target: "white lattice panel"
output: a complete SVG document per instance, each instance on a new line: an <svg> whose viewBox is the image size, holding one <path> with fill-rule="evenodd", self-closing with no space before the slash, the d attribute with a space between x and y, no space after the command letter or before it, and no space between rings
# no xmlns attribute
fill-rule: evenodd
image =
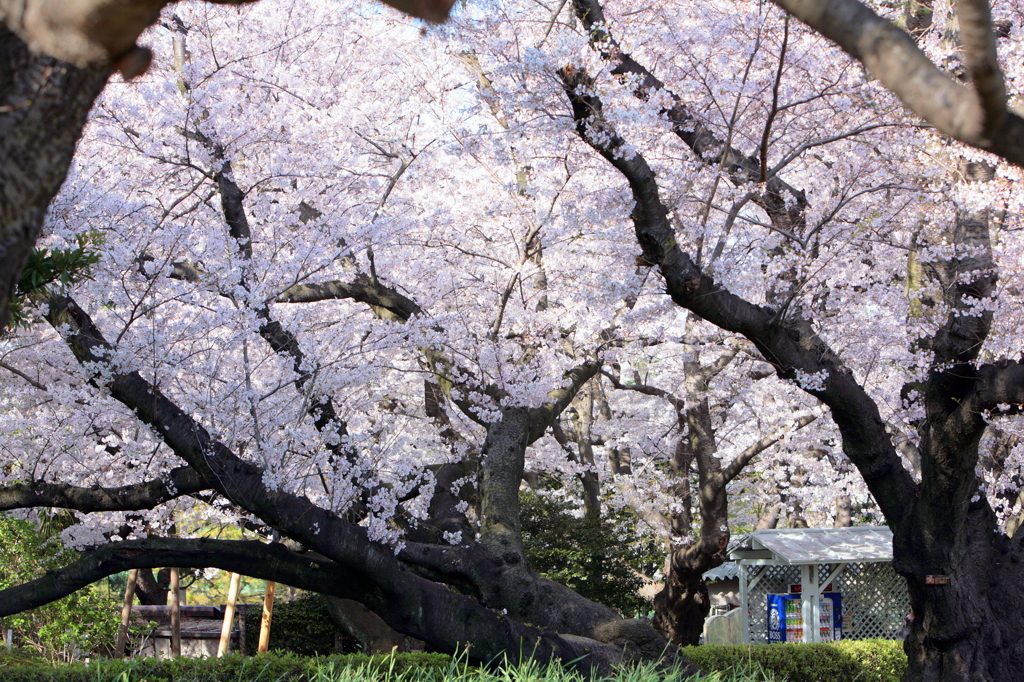
<svg viewBox="0 0 1024 682"><path fill-rule="evenodd" d="M904 581L886 562L871 563L851 563L833 580L834 588L842 594L843 617L843 637L849 639L893 638L902 625L909 610L909 598ZM749 593L748 602L750 614L750 643L767 643L767 594L788 594L790 584L800 583L800 568L795 566L754 566L744 565L739 569L745 571L748 583L763 569L765 573ZM819 582L823 583L836 565L819 565Z"/></svg>
<svg viewBox="0 0 1024 682"><path fill-rule="evenodd" d="M837 579L836 588L843 594L844 622L844 637L851 639L894 638L897 632L904 624L904 620L910 609L909 597L904 580L894 571L889 563L849 564Z"/></svg>

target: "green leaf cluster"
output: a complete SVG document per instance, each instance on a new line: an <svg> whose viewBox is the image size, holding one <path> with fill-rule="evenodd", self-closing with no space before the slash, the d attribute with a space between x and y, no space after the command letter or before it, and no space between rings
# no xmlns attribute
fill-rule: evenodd
<svg viewBox="0 0 1024 682"><path fill-rule="evenodd" d="M116 607L102 591L95 588L85 588L50 604L0 619L0 629L13 628L16 642L35 649L49 661L64 661L112 647L118 624ZM39 577L47 571L64 566L77 559L77 553L62 544L56 534L74 520L66 514L43 515L41 524L0 515L0 589L20 584Z"/></svg>
<svg viewBox="0 0 1024 682"><path fill-rule="evenodd" d="M637 593L644 583L640 572L651 572L661 558L655 540L640 535L634 520L607 514L599 520L577 518L571 513L572 505L532 491L522 491L520 495L521 519L524 546L531 568L546 577L570 588L588 599L613 607L629 618L650 611L650 603Z"/></svg>
<svg viewBox="0 0 1024 682"><path fill-rule="evenodd" d="M780 678L789 682L818 682L825 680L832 682L900 682L907 666L907 658L901 642L892 640L843 640L832 643L808 644L792 643L746 646L707 645L683 648L683 655L704 669L710 671L726 671L754 664L778 674Z"/></svg>
<svg viewBox="0 0 1024 682"><path fill-rule="evenodd" d="M100 255L94 247L99 246L102 240L98 233L84 233L76 236L77 247L65 249L59 248L48 249L44 248L33 249L19 279L15 294L12 298L10 306L12 324L26 326L32 321L25 314L25 305L30 298L46 294L52 285L59 284L62 289L85 279L91 279L91 267L99 261Z"/></svg>

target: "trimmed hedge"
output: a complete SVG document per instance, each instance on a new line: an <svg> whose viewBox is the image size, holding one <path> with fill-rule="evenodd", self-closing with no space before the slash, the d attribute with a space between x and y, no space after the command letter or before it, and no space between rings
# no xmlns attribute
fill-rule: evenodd
<svg viewBox="0 0 1024 682"><path fill-rule="evenodd" d="M0 678L5 682L281 682L313 682L324 679L323 673L346 668L375 667L385 673L389 671L394 675L406 673L408 679L428 681L441 678L450 667L451 657L440 654L408 653L385 655L347 654L313 658L275 652L270 654L253 657L230 655L220 658L192 659L188 658L168 659L144 658L125 660L103 660L90 663L53 666L21 660L0 668Z"/></svg>
<svg viewBox="0 0 1024 682"><path fill-rule="evenodd" d="M775 673L788 682L896 682L900 682L907 665L907 658L901 642L892 640L843 640L833 643L807 644L791 643L745 646L706 645L683 648L683 655L707 671L728 671L739 665L756 664Z"/></svg>

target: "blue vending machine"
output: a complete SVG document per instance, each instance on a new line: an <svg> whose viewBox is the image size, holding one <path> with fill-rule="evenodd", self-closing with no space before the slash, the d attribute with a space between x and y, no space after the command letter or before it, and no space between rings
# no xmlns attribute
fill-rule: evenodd
<svg viewBox="0 0 1024 682"><path fill-rule="evenodd" d="M769 643L790 642L803 642L803 632L802 598L800 594L767 594L767 622ZM823 642L842 639L842 607L841 592L822 592L819 604L819 640Z"/></svg>

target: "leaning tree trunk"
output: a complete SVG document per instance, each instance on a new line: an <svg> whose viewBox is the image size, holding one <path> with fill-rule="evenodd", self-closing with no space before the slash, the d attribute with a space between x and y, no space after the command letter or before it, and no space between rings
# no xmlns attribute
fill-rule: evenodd
<svg viewBox="0 0 1024 682"><path fill-rule="evenodd" d="M105 85L110 72L106 67L82 69L30 51L25 43L0 22L0 330L7 325L12 297L16 292L19 276L41 231L47 207L62 185L92 104Z"/></svg>
<svg viewBox="0 0 1024 682"><path fill-rule="evenodd" d="M423 651L423 642L395 631L382 619L361 603L357 601L329 596L324 596L324 600L329 616L337 628L359 644L361 653L381 653Z"/></svg>

